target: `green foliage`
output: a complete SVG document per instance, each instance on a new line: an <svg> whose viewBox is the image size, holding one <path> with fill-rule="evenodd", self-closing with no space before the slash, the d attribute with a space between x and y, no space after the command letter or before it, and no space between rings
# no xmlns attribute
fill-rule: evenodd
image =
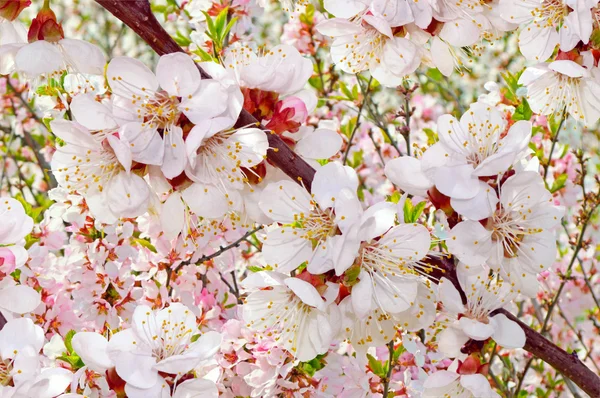
<svg viewBox="0 0 600 398"><path fill-rule="evenodd" d="M141 246L146 248L150 250L151 252L156 253L157 253L157 249L152 245L150 241L144 239L138 238L133 238L134 243L135 242Z"/></svg>
<svg viewBox="0 0 600 398"><path fill-rule="evenodd" d="M568 177L566 173L562 173L555 179L550 190L551 194L563 188L565 185Z"/></svg>
<svg viewBox="0 0 600 398"><path fill-rule="evenodd" d="M76 334L75 330L70 330L66 335L64 339L64 343L67 350L67 352L57 358L58 359L66 362L71 365L73 371L77 371L86 365L79 356L73 349L72 344L72 340L75 334Z"/></svg>
<svg viewBox="0 0 600 398"><path fill-rule="evenodd" d="M406 223L413 223L417 221L422 213L427 203L424 200L416 205L413 204L410 198L406 198L403 209L404 221Z"/></svg>
<svg viewBox="0 0 600 398"><path fill-rule="evenodd" d="M300 362L297 367L297 369L311 377L314 377L315 372L325 367L326 363L324 359L326 354L322 354L307 362Z"/></svg>
<svg viewBox="0 0 600 398"><path fill-rule="evenodd" d="M214 20L207 12L203 11L206 18L207 26L207 31L204 33L212 40L214 49L215 57L225 46L226 39L231 29L237 20L237 18L228 19L229 8L225 7Z"/></svg>

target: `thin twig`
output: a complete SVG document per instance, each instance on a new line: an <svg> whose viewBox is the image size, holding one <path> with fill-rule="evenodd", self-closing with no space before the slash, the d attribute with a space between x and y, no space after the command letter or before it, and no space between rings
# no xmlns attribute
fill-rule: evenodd
<svg viewBox="0 0 600 398"><path fill-rule="evenodd" d="M368 102L368 97L370 93L371 83L373 78L371 76L368 82L366 90L362 90L362 87L360 83L360 78L357 74L358 83L360 87L363 92L363 100L361 103L359 108L355 126L349 138L347 147L344 153L342 164L346 164L349 153L352 146L354 137L361 124L362 111L364 107Z"/></svg>
<svg viewBox="0 0 600 398"><path fill-rule="evenodd" d="M558 126L557 130L552 139L552 142L548 158L548 162L545 168L544 167L544 172L543 177L545 183L546 181L547 175L549 170L552 159L552 155L554 151L556 143L558 139L559 134L562 127L566 118L567 113L566 112L566 105L564 109L563 108L561 119Z"/></svg>
<svg viewBox="0 0 600 398"><path fill-rule="evenodd" d="M263 228L263 225L256 228L245 233L242 237L228 245L220 247L219 250L209 255L205 255L203 256L195 262L196 266L203 264L205 262L215 258L219 256L225 252L233 248L237 247L247 238ZM167 280L165 286L169 291L169 294L171 294L173 289L171 285L172 275L178 273L184 266L192 264L190 262L184 261L167 274Z"/></svg>
<svg viewBox="0 0 600 398"><path fill-rule="evenodd" d="M382 398L387 398L388 396L389 390L389 386L391 379L392 370L394 366L393 362L394 358L394 340L392 339L388 344L389 355L388 368L386 377L384 381L384 387L383 391Z"/></svg>

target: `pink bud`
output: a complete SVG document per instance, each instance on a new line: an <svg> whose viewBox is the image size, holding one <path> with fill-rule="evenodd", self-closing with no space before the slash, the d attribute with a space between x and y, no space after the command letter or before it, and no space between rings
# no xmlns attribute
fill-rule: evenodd
<svg viewBox="0 0 600 398"><path fill-rule="evenodd" d="M289 96L281 101L281 112L285 109L290 108L294 109L294 116L290 120L300 123L304 122L308 116L308 111L305 103L298 97L293 96Z"/></svg>
<svg viewBox="0 0 600 398"><path fill-rule="evenodd" d="M9 248L5 247L0 247L0 271L6 274L10 274L15 270L16 266L16 259L14 254Z"/></svg>

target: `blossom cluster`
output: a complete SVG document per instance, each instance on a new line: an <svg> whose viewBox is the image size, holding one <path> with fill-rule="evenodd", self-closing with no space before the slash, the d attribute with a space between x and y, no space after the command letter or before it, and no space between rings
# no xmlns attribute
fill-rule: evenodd
<svg viewBox="0 0 600 398"><path fill-rule="evenodd" d="M458 1L426 0L225 1L79 2L72 8L47 0L43 2L0 0L0 250L0 397L157 397L437 397L564 396L600 391L572 376L566 365L600 370L598 266L600 189L597 127L600 116L600 4L595 1L531 0ZM547 364L542 341L565 360ZM141 38L163 55L153 54Z"/></svg>

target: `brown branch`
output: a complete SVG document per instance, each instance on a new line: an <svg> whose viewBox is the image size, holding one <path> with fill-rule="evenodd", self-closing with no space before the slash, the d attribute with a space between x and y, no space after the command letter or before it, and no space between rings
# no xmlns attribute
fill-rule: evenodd
<svg viewBox="0 0 600 398"><path fill-rule="evenodd" d="M494 313L501 313L513 321L519 324L525 333L526 337L526 341L524 349L541 359L552 366L575 383L584 391L592 397L600 397L600 378L582 362L579 359L576 353L569 354L550 341L521 321L511 313L503 309L498 309Z"/></svg>
<svg viewBox="0 0 600 398"><path fill-rule="evenodd" d="M589 369L577 358L573 355L569 354L520 321L506 310L497 310L516 322L522 327L526 335L525 349L549 364L569 378L592 397L600 397L600 378ZM102 6L131 28L160 55L176 52L183 52L182 48L171 38L152 14L148 0L119 1L115 0L95 0ZM286 145L278 135L267 133L271 150L267 154L268 159L295 181L302 181L309 192L315 171ZM247 112L243 110L236 124L237 128L259 122ZM450 274L453 270L445 270L444 276L448 277L455 282L455 278ZM208 74L200 68L202 78L210 78Z"/></svg>
<svg viewBox="0 0 600 398"><path fill-rule="evenodd" d="M149 0L135 0L131 1L115 0L95 0L99 4L128 26L150 45L153 50L160 55L184 51L161 26L152 13ZM268 160L296 182L302 182L306 188L310 190L315 170L286 145L277 134L266 132L269 142L270 149L267 153ZM235 127L241 127L260 123L246 111L242 110ZM211 78L208 74L199 67L202 78Z"/></svg>

